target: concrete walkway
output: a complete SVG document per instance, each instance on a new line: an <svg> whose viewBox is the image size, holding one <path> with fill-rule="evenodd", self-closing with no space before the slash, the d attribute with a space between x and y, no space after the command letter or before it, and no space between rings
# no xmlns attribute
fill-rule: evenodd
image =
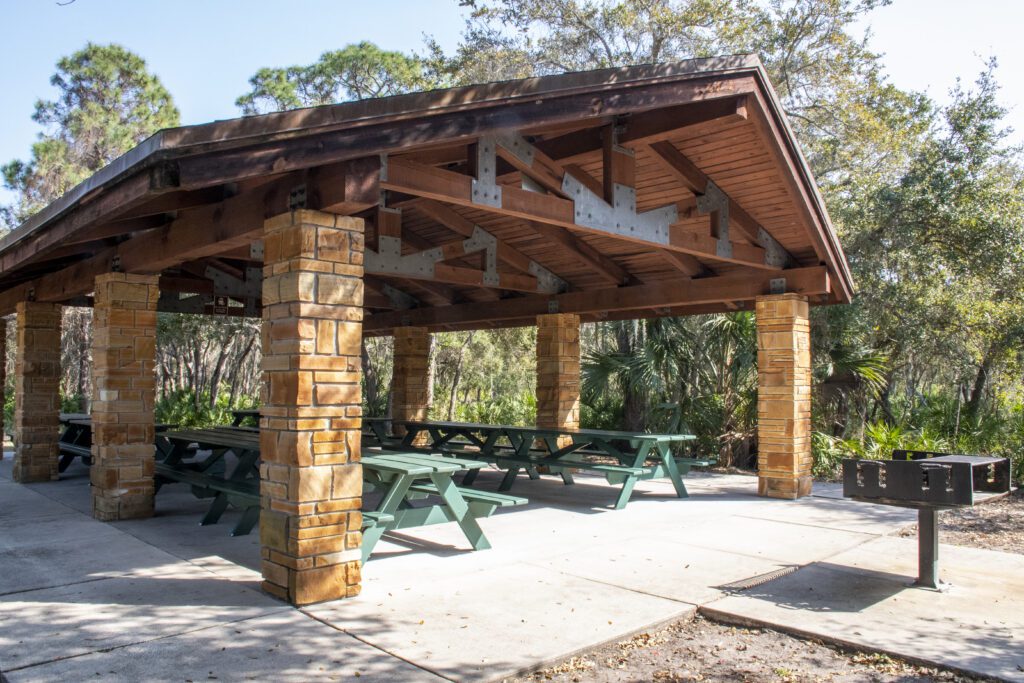
<svg viewBox="0 0 1024 683"><path fill-rule="evenodd" d="M815 496L794 502L757 499L753 477L699 474L686 479L693 497L680 502L663 482L644 482L625 511L609 510L615 491L599 480L580 475L578 485L566 488L551 478L521 482L515 490L532 504L481 521L494 549L472 553L455 525L437 526L385 539L364 569L364 590L359 598L295 610L258 591L258 535L231 539L232 516L209 528L196 525L206 505L179 485L160 492L154 519L104 525L89 516L88 472L77 464L58 482L22 486L9 481L10 458L0 464L0 667L10 681L89 680L341 680L359 675L361 680L492 680L534 668L702 609L724 618L754 621L1012 679L1024 680L1024 642L1024 557L943 547L945 575L957 585L943 595L904 586L914 572L915 542L889 535L915 518L912 512L843 501L834 486L819 486ZM722 589L727 584L796 565L802 570L739 594ZM497 474L484 473L481 486L496 486Z"/></svg>

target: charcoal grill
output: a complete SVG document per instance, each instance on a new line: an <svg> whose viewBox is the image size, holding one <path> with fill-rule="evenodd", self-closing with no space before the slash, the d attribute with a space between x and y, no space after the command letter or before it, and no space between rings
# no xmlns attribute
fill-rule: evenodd
<svg viewBox="0 0 1024 683"><path fill-rule="evenodd" d="M939 590L941 584L938 575L938 536L937 515L939 511L972 506L1007 495L1010 490L1010 464L1008 459L988 456L951 454L935 452L896 450L891 460L843 459L843 495L856 501L918 509L919 570L915 585Z"/></svg>

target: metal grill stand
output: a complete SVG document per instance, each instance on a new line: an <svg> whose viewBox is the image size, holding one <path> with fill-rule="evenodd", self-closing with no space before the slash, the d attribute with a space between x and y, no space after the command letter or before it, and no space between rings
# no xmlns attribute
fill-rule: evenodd
<svg viewBox="0 0 1024 683"><path fill-rule="evenodd" d="M938 576L938 511L971 506L1007 495L1010 489L1009 459L983 456L949 454L919 451L894 451L892 460L843 459L843 495L857 501L918 509L918 576L913 585L939 590L943 585Z"/></svg>

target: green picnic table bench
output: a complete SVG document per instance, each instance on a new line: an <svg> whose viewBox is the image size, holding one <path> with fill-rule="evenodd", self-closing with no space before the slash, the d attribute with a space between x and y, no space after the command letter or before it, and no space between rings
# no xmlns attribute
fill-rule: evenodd
<svg viewBox="0 0 1024 683"><path fill-rule="evenodd" d="M426 431L430 438L430 448L461 457L480 459L506 471L498 491L507 491L513 486L519 473L525 471L532 480L538 478L542 472L560 476L566 485L573 485L572 470L584 470L603 475L609 483L621 487L614 505L615 510L626 506L638 481L669 478L679 498L689 497L682 478L692 467L712 465L715 460L673 456L672 445L694 441L696 437L686 434L655 434L587 429L565 430L455 422L423 421L402 421L401 425L407 430L403 444L410 444ZM476 471L467 473L461 484L470 487L476 479ZM539 441L544 448L535 447Z"/></svg>
<svg viewBox="0 0 1024 683"><path fill-rule="evenodd" d="M92 462L92 422L91 415L82 413L61 413L59 419L63 428L58 441L58 449L60 458L58 464L58 471L61 473L65 472L75 459L79 457L86 466L91 466ZM157 423L154 430L159 433L175 427L176 425Z"/></svg>

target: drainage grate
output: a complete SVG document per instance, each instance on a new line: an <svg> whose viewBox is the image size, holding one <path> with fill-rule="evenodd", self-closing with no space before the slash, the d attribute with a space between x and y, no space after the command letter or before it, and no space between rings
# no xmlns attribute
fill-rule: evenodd
<svg viewBox="0 0 1024 683"><path fill-rule="evenodd" d="M741 592L748 589L760 586L768 582L793 573L799 569L800 565L791 565L766 573L719 586L716 588L728 592Z"/></svg>

